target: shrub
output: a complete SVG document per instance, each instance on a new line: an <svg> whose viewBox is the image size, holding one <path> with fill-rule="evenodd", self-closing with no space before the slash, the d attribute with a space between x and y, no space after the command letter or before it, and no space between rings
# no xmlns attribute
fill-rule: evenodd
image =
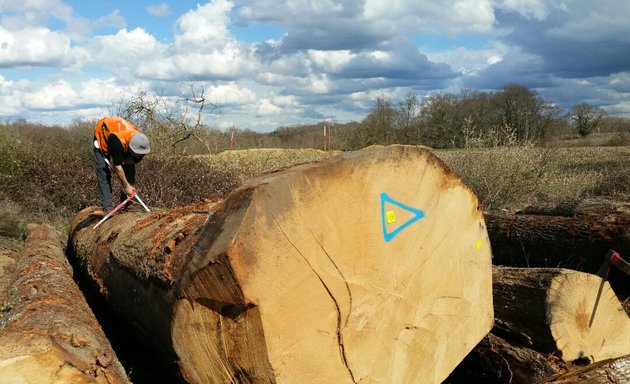
<svg viewBox="0 0 630 384"><path fill-rule="evenodd" d="M219 167L209 162L202 157L182 156L147 156L137 167L137 177L139 192L145 203L159 207L168 208L193 202L208 198L222 197L240 184L238 175L232 170Z"/></svg>
<svg viewBox="0 0 630 384"><path fill-rule="evenodd" d="M14 188L20 183L24 175L28 170L28 150L31 144L24 138L20 138L19 134L7 126L0 126L0 195L10 195L14 192Z"/></svg>
<svg viewBox="0 0 630 384"><path fill-rule="evenodd" d="M559 148L515 147L478 150L455 150L438 152L439 156L448 164L477 195L486 210L500 209L515 210L527 205L542 202L558 202L597 196L611 196L624 198L630 196L630 147L581 147Z"/></svg>
<svg viewBox="0 0 630 384"><path fill-rule="evenodd" d="M22 219L22 209L16 204L6 199L1 201L0 202L0 236L3 236L18 239L23 238L27 224Z"/></svg>
<svg viewBox="0 0 630 384"><path fill-rule="evenodd" d="M606 196L626 199L630 199L630 166L610 167L602 171L596 181L585 190L587 194L597 196Z"/></svg>
<svg viewBox="0 0 630 384"><path fill-rule="evenodd" d="M506 209L529 204L533 202L536 196L532 192L538 190L539 183L546 170L548 158L548 154L544 149L529 147L500 147L491 149L460 151L448 151L439 153L439 155L453 171L460 175L465 184L475 192L484 208L488 210Z"/></svg>

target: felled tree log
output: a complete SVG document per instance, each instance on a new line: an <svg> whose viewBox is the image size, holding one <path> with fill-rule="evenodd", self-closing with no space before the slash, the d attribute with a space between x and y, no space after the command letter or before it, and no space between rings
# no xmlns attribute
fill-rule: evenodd
<svg viewBox="0 0 630 384"><path fill-rule="evenodd" d="M580 359L587 359L592 362L623 356L630 353L630 320L609 284L595 275L566 269L548 268L527 268L493 267L493 292L495 311L496 327L510 334L512 338L526 346L544 353L561 352L562 359L568 362Z"/></svg>
<svg viewBox="0 0 630 384"><path fill-rule="evenodd" d="M606 360L578 369L540 381L539 384L570 384L577 383L600 384L624 384L630 382L630 354L616 359Z"/></svg>
<svg viewBox="0 0 630 384"><path fill-rule="evenodd" d="M18 260L14 265L12 281L7 288L0 325L0 383L129 383L126 374L72 277L72 270L64 254L61 235L49 225L38 225L31 230Z"/></svg>
<svg viewBox="0 0 630 384"><path fill-rule="evenodd" d="M608 250L613 249L626 256L630 256L630 205L619 203L590 201L583 204L559 205L552 207L530 207L522 213L508 214L486 212L485 217L493 250L493 264L500 265L530 267L562 267L595 273L603 263L603 258Z"/></svg>
<svg viewBox="0 0 630 384"><path fill-rule="evenodd" d="M122 213L94 230L92 226L99 216L95 210L85 210L77 216L71 238L77 259L108 301L148 342L155 341L165 360L175 359L185 380L195 383L276 382L280 383L441 382L492 327L491 274L490 249L483 217L474 194L429 151L418 147L395 146L345 153L320 163L310 163L263 176L234 191L226 200L208 206L202 215L200 206L157 213Z"/></svg>
<svg viewBox="0 0 630 384"><path fill-rule="evenodd" d="M545 354L523 346L516 342L506 340L490 332L466 357L462 362L451 374L444 384L474 383L479 384L531 384L553 375L566 372L567 364L553 355Z"/></svg>

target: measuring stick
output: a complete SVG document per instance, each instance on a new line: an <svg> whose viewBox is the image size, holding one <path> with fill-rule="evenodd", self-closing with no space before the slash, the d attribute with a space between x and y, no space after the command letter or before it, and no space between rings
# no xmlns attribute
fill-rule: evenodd
<svg viewBox="0 0 630 384"><path fill-rule="evenodd" d="M150 210L141 199L137 193L135 196L135 197L137 200L143 207L147 212L151 212Z"/></svg>
<svg viewBox="0 0 630 384"><path fill-rule="evenodd" d="M106 215L92 228L95 229L99 226L105 221L112 216L135 197L136 195L135 189L134 192L129 196L125 200Z"/></svg>

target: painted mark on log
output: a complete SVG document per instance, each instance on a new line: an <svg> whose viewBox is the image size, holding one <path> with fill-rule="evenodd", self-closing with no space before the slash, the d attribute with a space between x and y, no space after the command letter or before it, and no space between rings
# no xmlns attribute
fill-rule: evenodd
<svg viewBox="0 0 630 384"><path fill-rule="evenodd" d="M385 242L389 242L403 230L411 225L425 216L423 211L409 206L393 199L385 193L381 193L380 197L381 203L381 212L383 233ZM389 230L388 228L388 224L393 224L396 220L393 211L385 208L393 205L411 213L412 217L400 225Z"/></svg>

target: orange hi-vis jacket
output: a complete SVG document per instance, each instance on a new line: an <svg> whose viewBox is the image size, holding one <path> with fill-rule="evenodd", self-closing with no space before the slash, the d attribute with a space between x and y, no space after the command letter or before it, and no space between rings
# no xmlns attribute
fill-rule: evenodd
<svg viewBox="0 0 630 384"><path fill-rule="evenodd" d="M105 117L98 122L95 128L94 136L99 149L106 157L109 156L107 145L108 138L112 133L116 135L122 144L123 148L126 153L129 149L129 144L132 137L135 133L140 133L136 126L124 119L119 117Z"/></svg>

